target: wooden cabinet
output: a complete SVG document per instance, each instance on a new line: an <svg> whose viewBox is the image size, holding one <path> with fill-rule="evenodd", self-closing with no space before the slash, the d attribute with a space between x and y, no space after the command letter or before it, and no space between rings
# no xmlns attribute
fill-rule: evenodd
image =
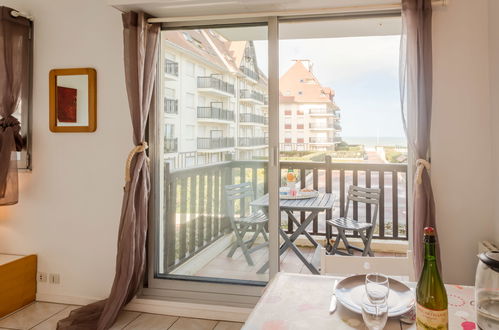
<svg viewBox="0 0 499 330"><path fill-rule="evenodd" d="M0 318L18 309L35 300L36 292L37 255L32 255L24 256L0 254Z"/></svg>

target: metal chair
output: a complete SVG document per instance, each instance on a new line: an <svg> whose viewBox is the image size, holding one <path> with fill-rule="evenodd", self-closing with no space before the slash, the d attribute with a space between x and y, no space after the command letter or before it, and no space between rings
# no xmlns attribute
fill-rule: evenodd
<svg viewBox="0 0 499 330"><path fill-rule="evenodd" d="M247 262L250 266L254 265L250 254L255 251L268 245L268 238L265 229L265 224L268 223L268 218L261 210L255 213L251 213L247 216L245 206L250 204L245 200L254 198L252 184L250 183L243 183L239 184L224 186L227 205L227 213L236 238L229 252L228 257L232 257L237 248L241 248ZM253 247L253 246L260 232L266 242ZM254 232L250 240L244 241L244 236L254 228ZM237 217L234 205L236 201L239 201L239 214Z"/></svg>
<svg viewBox="0 0 499 330"><path fill-rule="evenodd" d="M362 252L362 256L368 255L372 257L375 256L370 247L374 229L376 228L379 202L381 190L376 188L364 188L352 185L351 184L348 191L347 202L345 210L344 217L339 218L326 221L326 226L330 226L329 230L327 230L327 243L330 247L330 239L332 235L331 227L335 227L338 231L338 235L329 253L333 255L337 253L342 254L337 250L341 238L349 255L352 255L351 248ZM359 222L358 219L348 218L348 213L350 201L376 205L371 223L363 222ZM358 232L364 244L364 249L352 246L348 243L345 232L347 230Z"/></svg>

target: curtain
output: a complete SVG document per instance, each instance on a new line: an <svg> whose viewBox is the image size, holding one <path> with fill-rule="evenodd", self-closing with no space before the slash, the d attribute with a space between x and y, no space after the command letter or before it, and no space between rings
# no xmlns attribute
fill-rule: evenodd
<svg viewBox="0 0 499 330"><path fill-rule="evenodd" d="M147 144L144 140L149 109L153 103L154 86L155 84L159 34L160 26L148 24L146 16L142 13L131 12L123 14L125 78L133 130L133 141L135 146L130 153L126 163L125 184L120 225L119 229L115 277L109 298L83 307L72 312L70 316L58 323L58 329L95 329L102 330L111 327L123 306L133 298L142 284L146 262L146 241L148 218L148 202L150 190L150 179L148 158L146 154Z"/></svg>
<svg viewBox="0 0 499 330"><path fill-rule="evenodd" d="M431 0L402 0L402 16L403 28L400 57L401 61L400 70L400 83L402 116L410 150L417 161L412 165L415 170L413 192L413 229L412 233L415 275L419 276L422 269L424 256L423 233L424 227L431 226L436 228L435 207L430 175L430 138L432 103L432 13ZM436 253L439 254L438 244Z"/></svg>
<svg viewBox="0 0 499 330"><path fill-rule="evenodd" d="M12 115L20 107L23 96L29 87L30 21L22 17L14 18L11 14L13 9L6 7L0 7L1 12L0 23L0 117L0 205L10 205L18 202L18 180L16 151L21 151L24 144L20 132L20 122Z"/></svg>

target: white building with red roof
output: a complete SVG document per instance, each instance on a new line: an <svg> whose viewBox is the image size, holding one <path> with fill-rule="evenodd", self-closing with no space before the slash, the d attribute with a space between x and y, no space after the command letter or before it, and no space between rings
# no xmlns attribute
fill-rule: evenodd
<svg viewBox="0 0 499 330"><path fill-rule="evenodd" d="M335 92L330 88L322 86L312 72L312 63L308 60L295 60L295 62L279 80L280 98L280 136L281 150L285 151L298 150L334 150L334 146L341 141L340 135L341 131L339 107L334 103Z"/></svg>

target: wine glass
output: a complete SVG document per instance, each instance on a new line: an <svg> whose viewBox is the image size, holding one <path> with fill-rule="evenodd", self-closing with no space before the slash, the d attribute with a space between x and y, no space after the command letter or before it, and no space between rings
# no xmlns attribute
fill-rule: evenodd
<svg viewBox="0 0 499 330"><path fill-rule="evenodd" d="M383 329L387 321L388 317L388 307L387 300L379 300L375 303L372 302L367 293L364 293L362 300L362 315L364 322L366 326L369 330L379 330Z"/></svg>
<svg viewBox="0 0 499 330"><path fill-rule="evenodd" d="M376 273L366 274L365 281L365 288L366 294L371 303L376 304L386 302L388 297L389 291L389 281L387 276L380 274Z"/></svg>

